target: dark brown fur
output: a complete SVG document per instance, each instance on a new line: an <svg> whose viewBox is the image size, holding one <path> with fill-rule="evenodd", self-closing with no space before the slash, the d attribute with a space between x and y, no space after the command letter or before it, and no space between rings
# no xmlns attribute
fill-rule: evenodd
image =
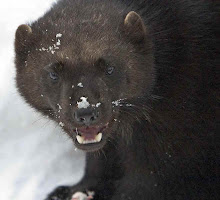
<svg viewBox="0 0 220 200"><path fill-rule="evenodd" d="M95 199L129 199L133 200L158 199L176 200L182 199L193 200L220 199L218 188L219 180L219 143L217 135L217 100L219 96L217 70L219 63L219 3L200 1L163 1L155 0L151 1L95 0L88 1L80 0L62 0L39 20L27 26L22 26L17 30L15 43L17 75L16 79L18 88L21 94L29 104L58 123L62 122L64 131L74 140L76 136L75 130L77 126L73 119L73 114L77 108L76 103L81 96L87 96L92 104L102 103L98 109L100 116L96 123L100 125L110 123L104 134L105 142L95 150L102 148L102 154L94 158L94 153L87 153L87 165L85 178L76 186L60 188L50 195L48 199L55 197L68 200L74 191L90 189L96 191ZM52 82L48 75L52 66L60 78L58 82ZM114 73L109 76L105 74L105 70L108 65L115 67ZM117 107L111 102L121 99ZM59 38L62 45L55 46ZM77 87L79 82L83 83L83 88ZM61 32L61 37L55 38Z"/></svg>

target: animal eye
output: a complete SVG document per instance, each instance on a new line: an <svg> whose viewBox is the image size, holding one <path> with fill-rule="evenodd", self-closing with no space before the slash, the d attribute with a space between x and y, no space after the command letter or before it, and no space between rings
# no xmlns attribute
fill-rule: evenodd
<svg viewBox="0 0 220 200"><path fill-rule="evenodd" d="M106 70L106 74L109 75L113 74L114 70L114 67L110 66L108 66Z"/></svg>
<svg viewBox="0 0 220 200"><path fill-rule="evenodd" d="M57 73L53 72L50 72L49 75L51 79L55 81L59 79L59 75L58 77Z"/></svg>

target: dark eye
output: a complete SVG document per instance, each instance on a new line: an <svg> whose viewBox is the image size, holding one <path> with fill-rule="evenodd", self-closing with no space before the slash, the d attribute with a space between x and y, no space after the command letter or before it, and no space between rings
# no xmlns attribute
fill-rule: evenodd
<svg viewBox="0 0 220 200"><path fill-rule="evenodd" d="M106 74L109 75L113 74L114 70L114 67L110 66L108 66L106 70Z"/></svg>
<svg viewBox="0 0 220 200"><path fill-rule="evenodd" d="M59 79L59 75L58 77L57 73L53 72L50 72L49 75L51 79L55 81Z"/></svg>

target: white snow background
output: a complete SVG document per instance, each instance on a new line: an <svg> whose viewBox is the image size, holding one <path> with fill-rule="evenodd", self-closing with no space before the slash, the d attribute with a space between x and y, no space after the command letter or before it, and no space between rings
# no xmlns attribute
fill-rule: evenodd
<svg viewBox="0 0 220 200"><path fill-rule="evenodd" d="M21 24L35 20L42 15L50 6L53 0L0 0L0 200L43 200L49 192L59 185L73 184L79 181L83 174L85 161L83 152L75 151L73 144L67 136L62 133L61 129L52 122L45 119L39 114L29 107L17 93L14 80L15 74L15 69L13 61L14 57L14 53L13 46L15 30Z"/></svg>

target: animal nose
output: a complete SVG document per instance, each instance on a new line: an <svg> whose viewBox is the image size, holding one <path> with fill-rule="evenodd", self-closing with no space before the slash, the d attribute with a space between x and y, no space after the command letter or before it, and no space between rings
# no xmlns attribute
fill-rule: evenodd
<svg viewBox="0 0 220 200"><path fill-rule="evenodd" d="M82 109L77 109L74 114L74 119L76 123L80 125L84 125L88 126L96 122L98 117L98 113L97 110L96 110L92 108L80 108Z"/></svg>

